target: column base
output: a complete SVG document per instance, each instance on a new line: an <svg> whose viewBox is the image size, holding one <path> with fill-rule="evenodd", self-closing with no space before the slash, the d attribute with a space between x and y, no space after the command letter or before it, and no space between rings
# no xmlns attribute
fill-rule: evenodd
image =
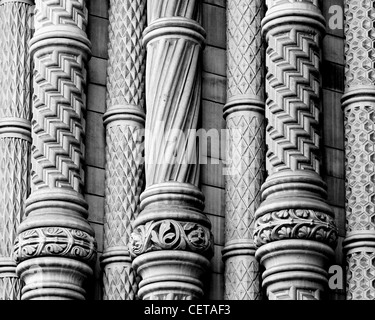
<svg viewBox="0 0 375 320"><path fill-rule="evenodd" d="M26 285L22 288L22 300L85 300L86 292L84 288L84 283L87 278L93 274L92 269L86 264L82 262L67 258L55 257L44 257L26 260L20 263L17 268L17 272L21 278L25 281Z"/></svg>
<svg viewBox="0 0 375 320"><path fill-rule="evenodd" d="M330 261L334 256L334 252L332 248L325 244L308 240L301 240L289 239L268 243L259 248L256 253L256 257L265 268L262 278L262 285L266 290L269 300L321 300L326 298L325 293L328 286L328 275L327 271Z"/></svg>
<svg viewBox="0 0 375 320"><path fill-rule="evenodd" d="M201 299L204 293L202 280L203 276L207 271L210 264L208 259L196 253L177 251L161 251L157 252L150 252L137 257L133 261L133 265L137 273L143 278L139 285L139 289L138 294L141 299L146 300L194 300Z"/></svg>

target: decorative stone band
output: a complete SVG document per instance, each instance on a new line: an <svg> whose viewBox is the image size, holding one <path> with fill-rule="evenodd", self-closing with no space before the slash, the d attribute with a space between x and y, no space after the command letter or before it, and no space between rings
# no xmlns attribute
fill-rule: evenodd
<svg viewBox="0 0 375 320"><path fill-rule="evenodd" d="M368 250L373 251L375 250L375 230L356 230L358 231L348 233L347 232L346 237L343 242L343 247L345 251L349 254L353 252L364 251Z"/></svg>
<svg viewBox="0 0 375 320"><path fill-rule="evenodd" d="M222 257L224 261L232 257L246 255L253 256L255 255L256 247L253 240L251 239L237 239L226 243L224 248L222 251Z"/></svg>
<svg viewBox="0 0 375 320"><path fill-rule="evenodd" d="M6 257L0 257L0 278L17 278L16 271L16 263L12 258Z"/></svg>
<svg viewBox="0 0 375 320"><path fill-rule="evenodd" d="M265 102L258 97L251 95L236 95L236 96L229 98L226 104L223 109L223 115L225 120L230 114L237 112L249 111L258 112L262 114L266 113L265 112Z"/></svg>
<svg viewBox="0 0 375 320"><path fill-rule="evenodd" d="M334 215L332 210L328 204L323 200L326 194L325 188L325 184L321 179L319 175L311 171L297 171L293 172L288 170L276 173L269 177L262 187L262 196L267 198L259 208L256 213L256 222L254 232L254 242L259 247L270 242L286 239L300 239L313 240L325 243L332 247L336 246L337 240L337 228L334 222Z"/></svg>
<svg viewBox="0 0 375 320"><path fill-rule="evenodd" d="M132 254L136 256L150 251L167 250L178 250L189 251L201 254L210 258L212 257L213 242L212 235L209 229L196 223L188 222L183 222L171 220L161 220L163 221L149 222L145 225L139 226L135 229L132 235L131 248Z"/></svg>
<svg viewBox="0 0 375 320"><path fill-rule="evenodd" d="M268 213L258 219L254 233L254 242L259 247L264 244L274 241L285 239L301 239L314 240L325 243L333 247L336 245L337 237L337 233L333 217L323 212L318 212L314 210L300 209L286 209L279 211Z"/></svg>
<svg viewBox="0 0 375 320"><path fill-rule="evenodd" d="M145 118L145 114L139 106L131 105L116 105L108 108L106 112L103 117L103 121L105 126L116 125L116 121L126 121L126 126L136 126L134 127L144 126ZM121 125L125 124L122 122Z"/></svg>
<svg viewBox="0 0 375 320"><path fill-rule="evenodd" d="M72 190L50 189L45 188L40 190L33 192L26 202L26 213L27 217L20 226L18 232L19 236L16 240L15 247L15 257L17 262L21 262L28 259L43 256L52 256L72 258L91 264L96 260L96 241L94 237L94 232L86 219L87 215L87 205L83 197Z"/></svg>
<svg viewBox="0 0 375 320"><path fill-rule="evenodd" d="M130 253L128 249L128 247L122 246L119 246L115 247L111 247L105 250L105 252L101 255L100 259L103 267L109 264L121 263L126 264L130 264L131 266L131 262L132 262Z"/></svg>
<svg viewBox="0 0 375 320"><path fill-rule="evenodd" d="M204 29L199 23L192 20L186 18L176 17L170 17L168 18L161 18L154 21L145 29L144 33L143 42L145 46L153 40L157 38L165 36L176 37L183 37L194 40L199 43L203 48L205 41L206 33Z"/></svg>
<svg viewBox="0 0 375 320"><path fill-rule="evenodd" d="M18 138L31 142L31 124L29 120L18 118L4 118L0 119L0 138Z"/></svg>
<svg viewBox="0 0 375 320"><path fill-rule="evenodd" d="M80 230L55 227L45 227L36 229L28 230L19 234L15 244L15 258L18 263L24 260L35 257L50 256L58 256L76 259L77 260L87 261L89 264L93 263L96 256L95 239L89 234Z"/></svg>
<svg viewBox="0 0 375 320"><path fill-rule="evenodd" d="M363 86L359 87L354 87L347 89L341 100L342 104L342 109L344 110L354 104L373 103L375 102L375 87L373 86Z"/></svg>
<svg viewBox="0 0 375 320"><path fill-rule="evenodd" d="M211 258L213 251L213 236L210 230L211 224L209 220L202 212L204 205L204 197L201 191L194 185L176 182L166 182L161 184L157 184L147 188L141 196L141 207L143 210L141 214L136 220L134 226L134 232L132 233L129 250L134 257L150 251L173 250L189 251L204 255L206 257Z"/></svg>

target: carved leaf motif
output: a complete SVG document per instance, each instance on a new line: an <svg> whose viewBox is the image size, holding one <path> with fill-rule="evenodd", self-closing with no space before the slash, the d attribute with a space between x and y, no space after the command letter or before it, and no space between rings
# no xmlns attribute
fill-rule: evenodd
<svg viewBox="0 0 375 320"><path fill-rule="evenodd" d="M300 218L307 219L310 217L310 212L311 214L310 210L304 210L299 209L295 210L295 215Z"/></svg>
<svg viewBox="0 0 375 320"><path fill-rule="evenodd" d="M289 210L282 210L275 213L276 218L277 217L281 219L285 219L290 217Z"/></svg>
<svg viewBox="0 0 375 320"><path fill-rule="evenodd" d="M43 252L46 253L54 254L58 254L64 251L67 246L65 244L65 246L57 244L49 244L45 246Z"/></svg>
<svg viewBox="0 0 375 320"><path fill-rule="evenodd" d="M287 238L289 238L291 233L291 228L289 227L283 227L279 229L277 233L280 239Z"/></svg>
<svg viewBox="0 0 375 320"><path fill-rule="evenodd" d="M315 233L317 239L318 239L322 240L326 238L327 233L323 228L319 228Z"/></svg>
<svg viewBox="0 0 375 320"><path fill-rule="evenodd" d="M310 228L306 226L302 226L302 227L298 229L297 237L300 238L308 238L311 232L311 228Z"/></svg>

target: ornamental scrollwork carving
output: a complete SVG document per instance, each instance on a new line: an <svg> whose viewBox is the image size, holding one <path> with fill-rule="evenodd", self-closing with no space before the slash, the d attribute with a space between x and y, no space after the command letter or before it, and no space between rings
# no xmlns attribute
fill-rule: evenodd
<svg viewBox="0 0 375 320"><path fill-rule="evenodd" d="M15 243L15 258L17 262L32 258L43 256L62 256L85 261L90 263L93 262L96 256L96 241L92 236L85 232L80 230L56 227L44 227L25 231L20 234Z"/></svg>
<svg viewBox="0 0 375 320"><path fill-rule="evenodd" d="M279 240L288 239L306 239L313 240L328 244L332 247L336 246L337 238L337 228L332 217L325 213L312 210L298 209L287 209L265 214L257 219L254 234L254 242L258 247L267 243Z"/></svg>
<svg viewBox="0 0 375 320"><path fill-rule="evenodd" d="M130 251L133 256L137 256L146 252L162 250L178 250L189 251L201 254L211 259L213 251L213 236L209 229L196 223L190 222L182 222L171 220L163 220L161 221L152 221L140 226L136 227L131 236L130 245Z"/></svg>

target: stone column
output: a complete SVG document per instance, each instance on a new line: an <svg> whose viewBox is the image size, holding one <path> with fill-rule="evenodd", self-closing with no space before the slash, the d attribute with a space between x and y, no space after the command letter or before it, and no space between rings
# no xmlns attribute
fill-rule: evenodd
<svg viewBox="0 0 375 320"><path fill-rule="evenodd" d="M0 300L19 300L21 293L21 283L16 274L16 263L13 257L13 248L16 236L16 231L25 214L25 203L29 189L29 172L31 133L31 126L30 122L31 114L31 86L30 82L31 74L29 43L31 36L31 21L33 10L33 1L22 0L2 0L0 4L0 122L0 261Z"/></svg>
<svg viewBox="0 0 375 320"><path fill-rule="evenodd" d="M146 80L146 101L147 109L146 116L145 159L146 188L141 197L141 212L134 225L134 231L132 235L131 250L134 258L133 265L137 273L142 277L138 293L141 299L185 300L202 298L203 294L203 276L209 266L213 243L209 219L203 214L204 198L198 187L199 177L199 155L196 149L194 131L197 127L201 98L201 83L200 60L205 34L200 24L201 0L149 0L147 4L148 24L144 34L144 42L147 47Z"/></svg>
<svg viewBox="0 0 375 320"><path fill-rule="evenodd" d="M107 90L107 111L104 117L107 143L106 150L106 184L104 238L104 252L102 256L104 300L134 300L137 292L137 286L136 275L132 267L128 246L134 220L138 216L140 197L144 181L143 140L142 142L145 117L144 110L144 87L145 51L141 42L146 20L146 0L129 1L110 0L109 51Z"/></svg>
<svg viewBox="0 0 375 320"><path fill-rule="evenodd" d="M230 300L257 300L261 298L260 285L259 265L255 257L255 248L253 240L253 235L255 212L260 204L260 192L261 186L264 181L265 138L264 111L264 47L261 32L261 21L264 15L264 2L260 0L228 0L227 5L227 103L224 110L229 137L227 145L226 201L225 212L225 246L223 252L223 258L225 262L225 291L224 298Z"/></svg>
<svg viewBox="0 0 375 320"><path fill-rule="evenodd" d="M375 104L375 76L374 72L375 38L373 25L375 17L375 1L345 0L345 7L346 22L345 27L346 44L345 49L346 62L345 83L345 93L342 99L345 123L346 169L346 236L343 245L347 258L347 300L375 300L375 284L374 280L375 270L375 171L375 114L374 110Z"/></svg>
<svg viewBox="0 0 375 320"><path fill-rule="evenodd" d="M324 298L328 280L327 270L334 253L337 237L333 211L326 202L326 186L320 175L319 139L320 115L320 42L325 29L325 22L318 6L318 0L290 1L269 0L267 13L262 23L263 32L268 43L266 54L267 77L266 90L268 95L266 103L266 115L268 122L266 130L266 142L268 146L266 167L269 175L262 187L262 203L256 213L256 223L253 240L258 247L256 256L265 268L262 278L262 284L266 289L268 298L278 300L287 299L297 300L308 299L315 300Z"/></svg>
<svg viewBox="0 0 375 320"><path fill-rule="evenodd" d="M85 96L86 74L85 65L90 55L90 43L85 32L87 21L87 10L84 0L48 1L37 0L35 12L35 33L30 43L30 48L34 63L34 89L32 131L32 192L26 203L26 218L20 225L15 246L15 252L17 263L17 272L25 284L22 290L22 299L85 299L84 282L92 273L92 264L96 258L96 244L93 231L87 220L87 204L82 195L84 180L82 165L84 147L83 143L85 122Z"/></svg>

